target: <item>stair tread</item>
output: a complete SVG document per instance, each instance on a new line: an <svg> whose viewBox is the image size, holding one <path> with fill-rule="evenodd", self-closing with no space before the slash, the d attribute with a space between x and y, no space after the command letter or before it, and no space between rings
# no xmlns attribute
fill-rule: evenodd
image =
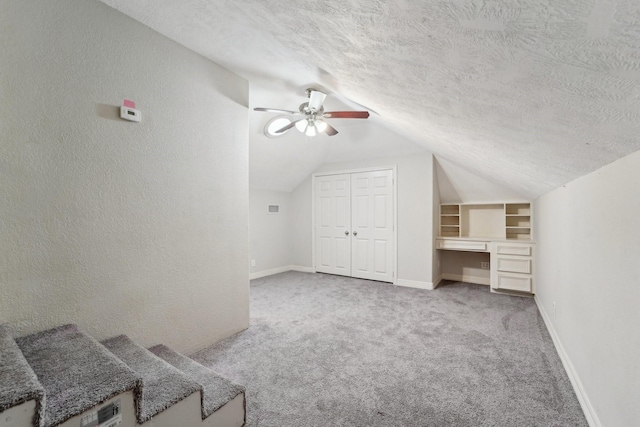
<svg viewBox="0 0 640 427"><path fill-rule="evenodd" d="M138 345L125 335L121 335L101 342L102 344L142 377L142 384L141 393L138 397L138 406L137 410L138 422L142 423L194 393L202 390L201 386L184 374L146 349Z"/></svg>
<svg viewBox="0 0 640 427"><path fill-rule="evenodd" d="M34 421L34 426L42 426L44 421L45 392L43 387L38 380L35 373L25 358L14 339L9 327L5 325L0 325L0 413L10 408L31 400L36 400L37 403L36 408L37 412Z"/></svg>
<svg viewBox="0 0 640 427"><path fill-rule="evenodd" d="M76 325L64 325L59 327L18 338L15 341L45 390L46 398L44 425L55 426L123 392L136 389L139 384L139 376L95 340L81 331Z"/></svg>
<svg viewBox="0 0 640 427"><path fill-rule="evenodd" d="M177 352L162 344L149 348L150 351L183 372L193 380L203 386L202 405L202 418L206 418L230 401L246 390L243 386L236 384L197 362Z"/></svg>

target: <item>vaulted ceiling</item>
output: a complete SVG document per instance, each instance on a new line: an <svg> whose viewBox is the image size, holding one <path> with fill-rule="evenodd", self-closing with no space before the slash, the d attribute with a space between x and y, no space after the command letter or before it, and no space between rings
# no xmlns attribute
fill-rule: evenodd
<svg viewBox="0 0 640 427"><path fill-rule="evenodd" d="M258 106L294 109L304 100L304 88L314 86L329 91L328 107L361 109L360 104L377 113L365 122L338 120L331 123L341 132L332 138L324 135L308 141L302 134L292 131L280 139L267 139L261 131L270 114L250 112L251 182L274 189L290 190L321 163L384 155L402 155L425 149L490 181L499 183L531 199L630 153L640 149L640 3L636 0L513 0L508 2L481 0L333 0L312 2L297 0L101 0L172 39L250 80L252 108Z"/></svg>

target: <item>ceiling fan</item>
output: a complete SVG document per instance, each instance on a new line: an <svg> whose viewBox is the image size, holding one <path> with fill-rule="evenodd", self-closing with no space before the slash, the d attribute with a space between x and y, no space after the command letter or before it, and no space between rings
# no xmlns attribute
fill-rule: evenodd
<svg viewBox="0 0 640 427"><path fill-rule="evenodd" d="M284 122L274 129L269 128L269 124L278 122L270 122L265 129L268 135L276 136L280 135L294 127L307 136L315 136L319 132L323 132L330 136L336 135L338 132L334 127L327 123L325 119L334 118L365 119L369 117L369 111L338 111L324 112L323 103L327 95L316 89L310 88L306 90L309 101L302 103L299 107L299 111L294 111L270 108L256 107L253 111L271 112L292 115L295 117L287 124L283 126Z"/></svg>

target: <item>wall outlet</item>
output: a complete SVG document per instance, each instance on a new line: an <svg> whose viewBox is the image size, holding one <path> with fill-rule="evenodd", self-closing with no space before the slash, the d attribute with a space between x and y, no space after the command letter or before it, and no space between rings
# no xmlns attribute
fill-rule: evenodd
<svg viewBox="0 0 640 427"><path fill-rule="evenodd" d="M256 267L256 260L251 260L251 265L252 269L254 267Z"/></svg>
<svg viewBox="0 0 640 427"><path fill-rule="evenodd" d="M481 262L481 269L488 269L490 268L489 265L491 263L487 262Z"/></svg>

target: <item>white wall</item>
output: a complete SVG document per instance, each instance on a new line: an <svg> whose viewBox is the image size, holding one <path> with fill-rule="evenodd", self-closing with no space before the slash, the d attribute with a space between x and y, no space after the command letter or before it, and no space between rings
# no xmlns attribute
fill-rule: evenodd
<svg viewBox="0 0 640 427"><path fill-rule="evenodd" d="M640 151L626 157L540 197L535 203L534 232L537 243L536 298L541 309L548 318L551 331L559 341L561 349L568 361L569 372L574 375L596 425L611 427L637 425L640 418L640 372L638 361L640 354L640 193Z"/></svg>
<svg viewBox="0 0 640 427"><path fill-rule="evenodd" d="M312 190L312 179L310 174L306 179L301 182L291 193L291 200L293 213L291 246L292 252L291 264L294 266L311 269L313 265L312 258Z"/></svg>
<svg viewBox="0 0 640 427"><path fill-rule="evenodd" d="M316 172L338 171L371 167L383 167L397 165L398 211L398 269L397 276L400 280L432 284L433 236L433 157L429 152L410 156L325 164L316 170ZM312 187L310 177L296 188L292 199L294 212L298 215L295 242L295 264L309 267L313 267L311 235Z"/></svg>
<svg viewBox="0 0 640 427"><path fill-rule="evenodd" d="M292 218L291 203L291 193L285 192L250 189L249 195L249 244L250 260L255 260L255 267L248 266L252 278L261 276L265 273L273 273L278 270L287 271L291 263ZM279 205L280 209L278 214L268 214L268 205Z"/></svg>
<svg viewBox="0 0 640 427"><path fill-rule="evenodd" d="M529 201L521 194L500 184L479 176L458 165L443 158L437 157L435 163L435 169L438 181L441 203L486 203L512 201Z"/></svg>
<svg viewBox="0 0 640 427"><path fill-rule="evenodd" d="M434 155L433 161L432 176L433 199L432 200L433 205L432 208L432 235L434 238L439 235L439 220L441 197L437 169L437 162ZM432 282L436 287L439 282L442 274L441 259L442 251L436 250L435 245L432 254Z"/></svg>
<svg viewBox="0 0 640 427"><path fill-rule="evenodd" d="M247 117L248 83L244 80L101 3L81 0L37 1L3 1L0 17L1 72L0 135L0 287L0 322L7 322L22 334L73 321L99 339L124 332L143 345L163 342L183 352L196 350L248 326L248 214L248 152ZM135 100L142 112L141 124L119 120L117 107L125 97Z"/></svg>

